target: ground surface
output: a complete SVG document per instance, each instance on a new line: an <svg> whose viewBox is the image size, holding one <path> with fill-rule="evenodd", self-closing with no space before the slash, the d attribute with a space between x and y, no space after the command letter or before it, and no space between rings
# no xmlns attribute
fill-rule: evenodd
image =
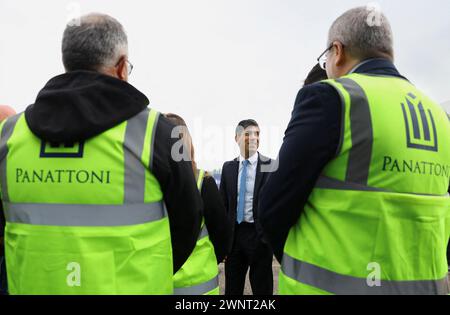
<svg viewBox="0 0 450 315"><path fill-rule="evenodd" d="M280 268L280 266L278 262L274 258L272 266L274 279L274 294L277 294L278 288L278 275ZM219 267L219 272L220 270L219 278L220 292L223 296L224 292L224 286L225 282L224 277L224 264L220 264ZM251 287L250 284L248 277L248 273L247 272L246 285L245 283L244 295L251 295L252 293Z"/></svg>

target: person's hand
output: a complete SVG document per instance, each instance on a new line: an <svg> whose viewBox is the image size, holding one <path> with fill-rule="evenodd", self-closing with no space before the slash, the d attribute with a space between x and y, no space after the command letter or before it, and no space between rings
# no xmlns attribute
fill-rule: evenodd
<svg viewBox="0 0 450 315"><path fill-rule="evenodd" d="M223 263L225 263L227 259L227 257L226 255L222 262Z"/></svg>

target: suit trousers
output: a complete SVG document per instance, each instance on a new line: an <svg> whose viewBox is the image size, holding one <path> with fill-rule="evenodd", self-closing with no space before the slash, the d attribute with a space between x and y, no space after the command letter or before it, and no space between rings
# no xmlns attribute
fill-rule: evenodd
<svg viewBox="0 0 450 315"><path fill-rule="evenodd" d="M6 263L5 258L0 252L0 295L6 295L7 293L7 286L6 267Z"/></svg>
<svg viewBox="0 0 450 315"><path fill-rule="evenodd" d="M258 237L255 224L244 222L240 224L237 224L234 232L234 243L231 251L225 263L225 295L243 295L246 275L249 268L249 278L253 295L273 295L273 276L272 267L273 253L269 246Z"/></svg>

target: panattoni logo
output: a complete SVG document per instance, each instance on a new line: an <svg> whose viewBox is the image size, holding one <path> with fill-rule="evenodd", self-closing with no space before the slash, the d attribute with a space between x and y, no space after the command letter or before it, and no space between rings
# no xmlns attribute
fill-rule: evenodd
<svg viewBox="0 0 450 315"><path fill-rule="evenodd" d="M436 127L434 118L430 109L425 109L421 101L413 94L409 93L404 100L407 102L401 104L405 122L407 143L408 148L432 151L438 152L438 143Z"/></svg>

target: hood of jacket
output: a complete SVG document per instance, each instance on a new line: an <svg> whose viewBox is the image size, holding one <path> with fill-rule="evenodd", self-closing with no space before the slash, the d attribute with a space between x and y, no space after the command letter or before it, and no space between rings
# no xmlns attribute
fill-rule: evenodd
<svg viewBox="0 0 450 315"><path fill-rule="evenodd" d="M131 118L146 108L150 102L147 97L127 82L100 73L89 71L73 71L52 78L39 93L34 104L28 106L25 112L25 119L32 132L41 139L53 143L70 143L82 141L97 135Z"/></svg>

